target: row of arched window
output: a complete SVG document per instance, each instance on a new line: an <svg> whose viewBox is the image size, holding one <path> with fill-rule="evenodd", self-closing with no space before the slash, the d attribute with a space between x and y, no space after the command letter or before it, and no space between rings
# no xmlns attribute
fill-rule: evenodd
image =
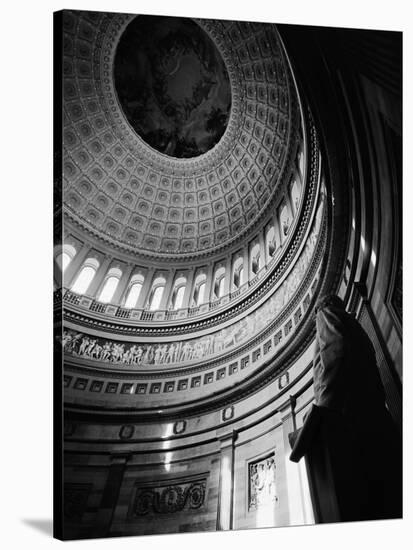
<svg viewBox="0 0 413 550"><path fill-rule="evenodd" d="M274 225L267 228L265 250L262 249L262 245L259 241L253 242L247 255L241 250L233 257L230 274L227 273L227 267L221 263L217 264L212 272L212 283L207 297L207 268L200 268L195 274L194 281L186 305L184 301L188 280L184 274L179 274L174 282L170 296L163 308L177 310L183 307L194 307L199 306L208 301L214 301L224 296L226 290L232 292L239 289L258 273L275 254L278 247ZM147 299L143 301L139 300L145 280L143 273L135 273L129 280L120 305L126 308L136 308L139 301L142 307L153 311L161 308L167 283L167 276L162 272L155 275L151 284ZM70 287L73 293L86 295L100 267L100 263L96 257L89 257L83 262ZM118 266L109 268L97 293L96 299L102 303L111 303L123 275L122 271ZM76 250L74 246L66 244L57 256L56 261L63 274L76 254ZM244 262L250 262L247 267ZM226 282L229 275L231 280Z"/></svg>
<svg viewBox="0 0 413 550"><path fill-rule="evenodd" d="M131 309L139 307L150 310L165 309L177 310L183 307L195 307L207 302L218 300L227 293L236 291L257 275L263 267L268 264L275 255L278 249L287 237L293 220L298 210L300 201L304 166L304 155L301 148L297 155L297 172L289 187L288 200L284 200L277 213L276 222L267 225L261 238L257 237L249 246L247 252L241 251L234 255L230 267L221 263L216 265L213 272L208 272L213 281L209 287L205 268L196 271L192 287L187 291L188 284L186 275L179 274L174 282L170 295L164 296L167 283L166 277L163 273L155 274L151 284L146 286L146 297L141 296L145 278L141 272L133 274L127 284L126 289L115 301L125 308ZM82 295L87 294L100 266L98 259L89 256L82 264L71 285L72 292ZM103 303L111 303L114 299L116 291L123 275L122 269L112 266L104 276L103 282L97 290L96 299ZM77 254L75 246L66 243L56 257L56 261L63 273Z"/></svg>

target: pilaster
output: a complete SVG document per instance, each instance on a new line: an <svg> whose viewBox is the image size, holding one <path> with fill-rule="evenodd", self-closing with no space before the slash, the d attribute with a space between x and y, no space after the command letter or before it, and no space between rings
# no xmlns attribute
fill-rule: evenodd
<svg viewBox="0 0 413 550"><path fill-rule="evenodd" d="M296 399L291 395L278 409L282 421L284 452L284 456L287 479L288 502L289 512L289 525L296 525L313 524L314 520L307 476L305 465L303 460L298 463L291 462L289 458L292 449L289 442L289 434L297 430L295 411Z"/></svg>
<svg viewBox="0 0 413 550"><path fill-rule="evenodd" d="M110 265L113 259L111 256L106 256L102 264L98 269L86 292L87 295L96 298L98 295L98 293L108 271Z"/></svg>
<svg viewBox="0 0 413 550"><path fill-rule="evenodd" d="M67 267L65 271L62 276L63 278L63 287L70 288L73 283L76 276L81 266L86 259L91 249L90 245L84 244L80 250L76 254L72 260Z"/></svg>
<svg viewBox="0 0 413 550"><path fill-rule="evenodd" d="M233 527L234 473L234 444L237 436L237 432L231 431L218 436L220 443L220 466L219 489L218 501L217 524L217 530L231 530Z"/></svg>

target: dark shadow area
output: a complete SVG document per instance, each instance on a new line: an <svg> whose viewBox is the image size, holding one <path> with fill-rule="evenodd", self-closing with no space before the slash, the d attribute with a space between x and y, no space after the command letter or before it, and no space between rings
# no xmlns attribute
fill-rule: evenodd
<svg viewBox="0 0 413 550"><path fill-rule="evenodd" d="M51 537L53 536L53 523L52 519L21 519L22 523L31 527L43 534L47 535Z"/></svg>

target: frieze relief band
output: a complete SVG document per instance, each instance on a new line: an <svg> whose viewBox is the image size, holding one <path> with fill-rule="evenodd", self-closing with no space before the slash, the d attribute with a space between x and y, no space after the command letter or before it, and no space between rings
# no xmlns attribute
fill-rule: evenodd
<svg viewBox="0 0 413 550"><path fill-rule="evenodd" d="M322 194L312 230L300 257L295 266L283 283L265 303L254 312L230 326L207 336L182 342L167 342L160 344L127 344L94 338L73 330L64 330L63 334L62 345L66 353L103 362L121 364L132 366L149 365L167 365L196 360L224 352L238 346L260 332L279 315L284 307L290 300L302 281L306 271L311 263L319 235L322 219L324 199Z"/></svg>
<svg viewBox="0 0 413 550"><path fill-rule="evenodd" d="M248 293L241 304L235 304L235 310L215 308L225 297L218 301L186 310L149 312L154 318L167 315L170 323L171 334L190 334L193 328L190 324L182 324L183 317L190 317L205 313L204 308L212 308L215 316L197 321L197 327L207 328L211 329L215 325L229 320L245 311L261 298L263 294L269 291L282 278L283 274L293 260L296 253L301 245L302 239L308 229L308 224L311 218L319 187L319 174L320 162L318 144L314 126L310 123L309 130L309 139L312 145L309 150L311 158L309 165L310 169L308 175L308 196L303 207L301 220L298 232L282 261L273 264L269 263L267 267L271 267L269 278L264 277L263 284L259 285L252 296ZM63 292L59 289L55 293L56 308L64 300L64 313L65 319L81 326L93 328L95 322L94 311L105 310L105 316L122 319L122 324L113 324L99 317L100 326L105 327L111 332L125 335L138 336L154 335L162 337L162 327L154 332L153 327L129 325L124 323L125 318L140 319L144 312L147 317L148 311L141 309L126 309L120 306L109 304L103 304L94 299L80 296L67 289ZM265 270L261 270L253 281L248 281L248 287L252 288L261 280L260 275ZM77 304L89 311L87 317L78 310ZM231 300L225 303L232 304ZM72 309L74 304L76 309Z"/></svg>

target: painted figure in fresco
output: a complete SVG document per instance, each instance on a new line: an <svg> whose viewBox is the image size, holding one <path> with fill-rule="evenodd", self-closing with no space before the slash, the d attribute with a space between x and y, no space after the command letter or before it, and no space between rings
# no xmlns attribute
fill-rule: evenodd
<svg viewBox="0 0 413 550"><path fill-rule="evenodd" d="M87 348L89 344L89 339L86 335L84 338L83 336L82 342L80 345L78 352L79 355L84 355Z"/></svg>
<svg viewBox="0 0 413 550"><path fill-rule="evenodd" d="M111 356L111 345L109 342L105 342L105 343L103 346L101 357L102 360L105 361L109 361Z"/></svg>
<svg viewBox="0 0 413 550"><path fill-rule="evenodd" d="M119 344L113 343L113 344L111 352L111 357L113 362L119 362L121 359L123 355L124 351L124 344Z"/></svg>
<svg viewBox="0 0 413 550"><path fill-rule="evenodd" d="M82 336L80 332L73 337L71 345L71 349L72 353L79 353L79 348L82 340Z"/></svg>
<svg viewBox="0 0 413 550"><path fill-rule="evenodd" d="M123 354L121 359L123 364L130 364L131 358L131 348L128 348Z"/></svg>
<svg viewBox="0 0 413 550"><path fill-rule="evenodd" d="M154 346L152 345L148 345L146 349L146 351L144 355L143 362L149 364L153 363L154 357Z"/></svg>
<svg viewBox="0 0 413 550"><path fill-rule="evenodd" d="M151 345L149 345L143 348L143 352L141 360L142 363L149 363L149 361L151 350Z"/></svg>
<svg viewBox="0 0 413 550"><path fill-rule="evenodd" d="M62 345L63 349L68 348L71 343L73 336L69 331L64 330L62 336Z"/></svg>
<svg viewBox="0 0 413 550"><path fill-rule="evenodd" d="M222 349L222 343L223 345L222 338L222 330L221 330L215 334L214 343L214 353L219 353Z"/></svg>
<svg viewBox="0 0 413 550"><path fill-rule="evenodd" d="M172 342L169 347L166 359L166 362L169 363L174 362L175 346Z"/></svg>
<svg viewBox="0 0 413 550"><path fill-rule="evenodd" d="M157 365L161 364L161 347L159 344L154 347L153 358L153 362L156 366Z"/></svg>
<svg viewBox="0 0 413 550"><path fill-rule="evenodd" d="M85 355L90 356L91 356L91 353L97 343L97 340L95 339L91 339L87 348L85 351Z"/></svg>
<svg viewBox="0 0 413 550"><path fill-rule="evenodd" d="M231 347L235 344L235 335L234 337L235 331L235 326L233 325L227 328L225 333L224 331L223 338L223 345L224 349Z"/></svg>
<svg viewBox="0 0 413 550"><path fill-rule="evenodd" d="M203 351L203 343L198 339L195 344L194 351L194 357L197 358L197 359L202 357Z"/></svg>
<svg viewBox="0 0 413 550"><path fill-rule="evenodd" d="M161 352L161 346L159 345L157 345L154 354L154 363L156 364L160 364Z"/></svg>
<svg viewBox="0 0 413 550"><path fill-rule="evenodd" d="M191 344L190 344L187 342L185 342L181 351L180 359L181 361L185 361L189 359L191 348Z"/></svg>
<svg viewBox="0 0 413 550"><path fill-rule="evenodd" d="M212 352L213 354L213 348L214 338L211 334L210 336L207 336L203 341L203 351L204 355L210 355Z"/></svg>
<svg viewBox="0 0 413 550"><path fill-rule="evenodd" d="M135 361L134 360L136 353L137 350L136 345L133 345L129 348L128 353L127 360L127 364L131 364Z"/></svg>
<svg viewBox="0 0 413 550"><path fill-rule="evenodd" d="M176 344L176 346L174 356L174 362L178 362L179 358L178 360L181 350L182 346L182 342L180 342Z"/></svg>
<svg viewBox="0 0 413 550"><path fill-rule="evenodd" d="M143 352L143 350L141 346L138 346L138 347L135 353L134 358L134 363L136 364L140 364L142 360Z"/></svg>
<svg viewBox="0 0 413 550"><path fill-rule="evenodd" d="M65 351L73 353L77 353L77 348L81 342L82 336L80 333L76 333L72 331L64 331L63 334L62 344Z"/></svg>
<svg viewBox="0 0 413 550"><path fill-rule="evenodd" d="M97 343L96 343L89 356L98 359L99 359L101 354L102 348L102 346Z"/></svg>

